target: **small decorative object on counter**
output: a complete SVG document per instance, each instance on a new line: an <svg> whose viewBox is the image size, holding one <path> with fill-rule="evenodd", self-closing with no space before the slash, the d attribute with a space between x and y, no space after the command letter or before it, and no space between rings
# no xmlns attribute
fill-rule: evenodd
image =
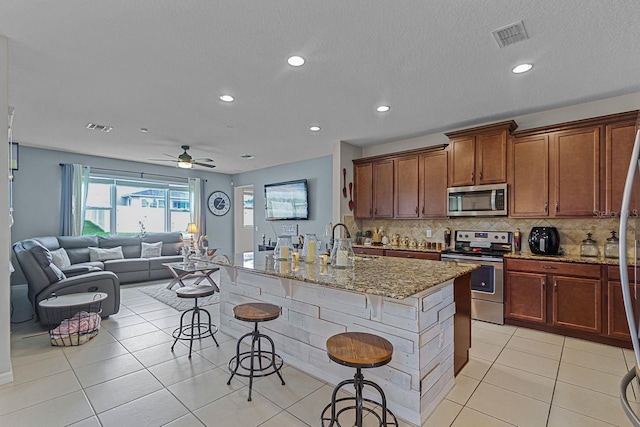
<svg viewBox="0 0 640 427"><path fill-rule="evenodd" d="M389 239L386 235L384 236L383 236L381 241L383 245L385 245L389 244Z"/></svg>
<svg viewBox="0 0 640 427"><path fill-rule="evenodd" d="M583 240L581 245L580 254L581 257L598 257L599 253L598 247L596 241L592 237L592 233L587 233L587 239Z"/></svg>
<svg viewBox="0 0 640 427"><path fill-rule="evenodd" d="M520 254L521 250L521 233L519 228L518 227L514 233L514 251L516 254Z"/></svg>
<svg viewBox="0 0 640 427"><path fill-rule="evenodd" d="M373 238L372 236L373 244L380 244L382 240L382 235L383 229L381 228L376 227L373 233Z"/></svg>
<svg viewBox="0 0 640 427"><path fill-rule="evenodd" d="M353 268L355 261L355 256L351 242L351 240L347 238L336 238L334 244L331 254L331 263L332 267L337 268Z"/></svg>
<svg viewBox="0 0 640 427"><path fill-rule="evenodd" d="M274 258L277 260L290 260L292 252L292 244L290 236L278 236L276 245L274 249Z"/></svg>
<svg viewBox="0 0 640 427"><path fill-rule="evenodd" d="M392 237L391 242L391 246L397 247L398 246L400 241L400 237L399 234L394 234Z"/></svg>
<svg viewBox="0 0 640 427"><path fill-rule="evenodd" d="M451 240L451 229L447 228L445 228L444 233L444 238L445 248L447 248L447 250L450 246Z"/></svg>
<svg viewBox="0 0 640 427"><path fill-rule="evenodd" d="M409 248L416 248L417 246L417 241L414 239L410 239L409 244Z"/></svg>
<svg viewBox="0 0 640 427"><path fill-rule="evenodd" d="M400 246L407 247L409 243L409 238L406 236L404 236L400 241Z"/></svg>
<svg viewBox="0 0 640 427"><path fill-rule="evenodd" d="M328 262L328 258L329 258L327 254L320 254L319 257L319 261L321 266L326 266Z"/></svg>
<svg viewBox="0 0 640 427"><path fill-rule="evenodd" d="M317 250L319 249L319 242L315 234L309 233L304 235L304 242L301 253L301 257L304 258L306 263L314 263L316 259Z"/></svg>
<svg viewBox="0 0 640 427"><path fill-rule="evenodd" d="M418 244L418 248L421 249L426 249L426 240L422 239L424 240L421 240Z"/></svg>
<svg viewBox="0 0 640 427"><path fill-rule="evenodd" d="M605 249L605 258L619 258L619 240L616 235L616 231L611 231L611 236L606 240Z"/></svg>

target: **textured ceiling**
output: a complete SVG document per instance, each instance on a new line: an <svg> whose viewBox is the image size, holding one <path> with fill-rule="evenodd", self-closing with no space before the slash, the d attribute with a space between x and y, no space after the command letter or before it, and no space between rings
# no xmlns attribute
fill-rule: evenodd
<svg viewBox="0 0 640 427"><path fill-rule="evenodd" d="M220 1L202 0L1 0L0 5L0 33L10 39L10 104L15 107L14 139L22 144L138 161L181 153L179 145L190 144L192 156L215 158L216 172L233 173L331 154L334 141L341 140L362 146L452 129L591 100L640 91L640 9L637 0L564 0L560 1L478 0L435 1L329 0ZM490 32L523 19L530 39L499 50ZM511 74L511 68L521 62L534 62L534 70L522 75ZM285 59L295 53L308 59L301 69L288 66ZM83 128L89 121L114 127L111 133L101 133ZM237 97L234 103L222 103L217 96L227 92ZM391 104L391 111L382 115L374 110L378 104ZM239 159L244 153L255 154L255 160ZM311 125L322 126L321 132L308 132Z"/></svg>

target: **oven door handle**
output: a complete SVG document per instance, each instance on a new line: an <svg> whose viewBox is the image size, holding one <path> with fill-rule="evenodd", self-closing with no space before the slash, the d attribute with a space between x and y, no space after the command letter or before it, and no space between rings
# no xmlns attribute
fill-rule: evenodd
<svg viewBox="0 0 640 427"><path fill-rule="evenodd" d="M492 265L498 267L503 267L503 260L494 258L490 259L480 257L470 256L452 256L442 255L441 260L445 262L449 261L454 262L475 264Z"/></svg>

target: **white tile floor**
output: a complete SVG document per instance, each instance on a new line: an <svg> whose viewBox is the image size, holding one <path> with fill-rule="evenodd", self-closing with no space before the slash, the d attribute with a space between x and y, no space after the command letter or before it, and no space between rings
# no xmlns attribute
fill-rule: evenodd
<svg viewBox="0 0 640 427"><path fill-rule="evenodd" d="M47 334L33 321L13 326L11 355L15 382L0 386L0 426L142 426L251 426L276 427L319 426L319 413L330 399L332 386L290 367L284 367L285 387L273 376L255 381L252 403L247 402L248 387L244 379L235 379L227 386L227 363L235 351L235 339L218 332L219 348L209 339L197 344L191 360L187 358L188 348L180 342L171 353L171 331L177 326L179 313L132 287L122 287L122 309L103 323L100 333L95 339L79 347L58 348L50 346ZM622 411L617 392L620 379L631 365L634 354L627 350L526 329L473 322L471 360L456 379L456 385L425 426L625 426L630 425ZM209 306L215 320L219 315L218 306ZM365 425L372 426L373 418L365 417ZM630 391L630 400L640 402Z"/></svg>

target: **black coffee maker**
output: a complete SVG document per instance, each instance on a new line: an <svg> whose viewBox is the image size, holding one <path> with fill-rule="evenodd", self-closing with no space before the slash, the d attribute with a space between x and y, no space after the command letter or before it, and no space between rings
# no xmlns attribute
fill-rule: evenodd
<svg viewBox="0 0 640 427"><path fill-rule="evenodd" d="M555 255L558 253L560 242L559 234L557 228L553 227L533 227L530 232L528 240L530 249L533 254L546 255Z"/></svg>

